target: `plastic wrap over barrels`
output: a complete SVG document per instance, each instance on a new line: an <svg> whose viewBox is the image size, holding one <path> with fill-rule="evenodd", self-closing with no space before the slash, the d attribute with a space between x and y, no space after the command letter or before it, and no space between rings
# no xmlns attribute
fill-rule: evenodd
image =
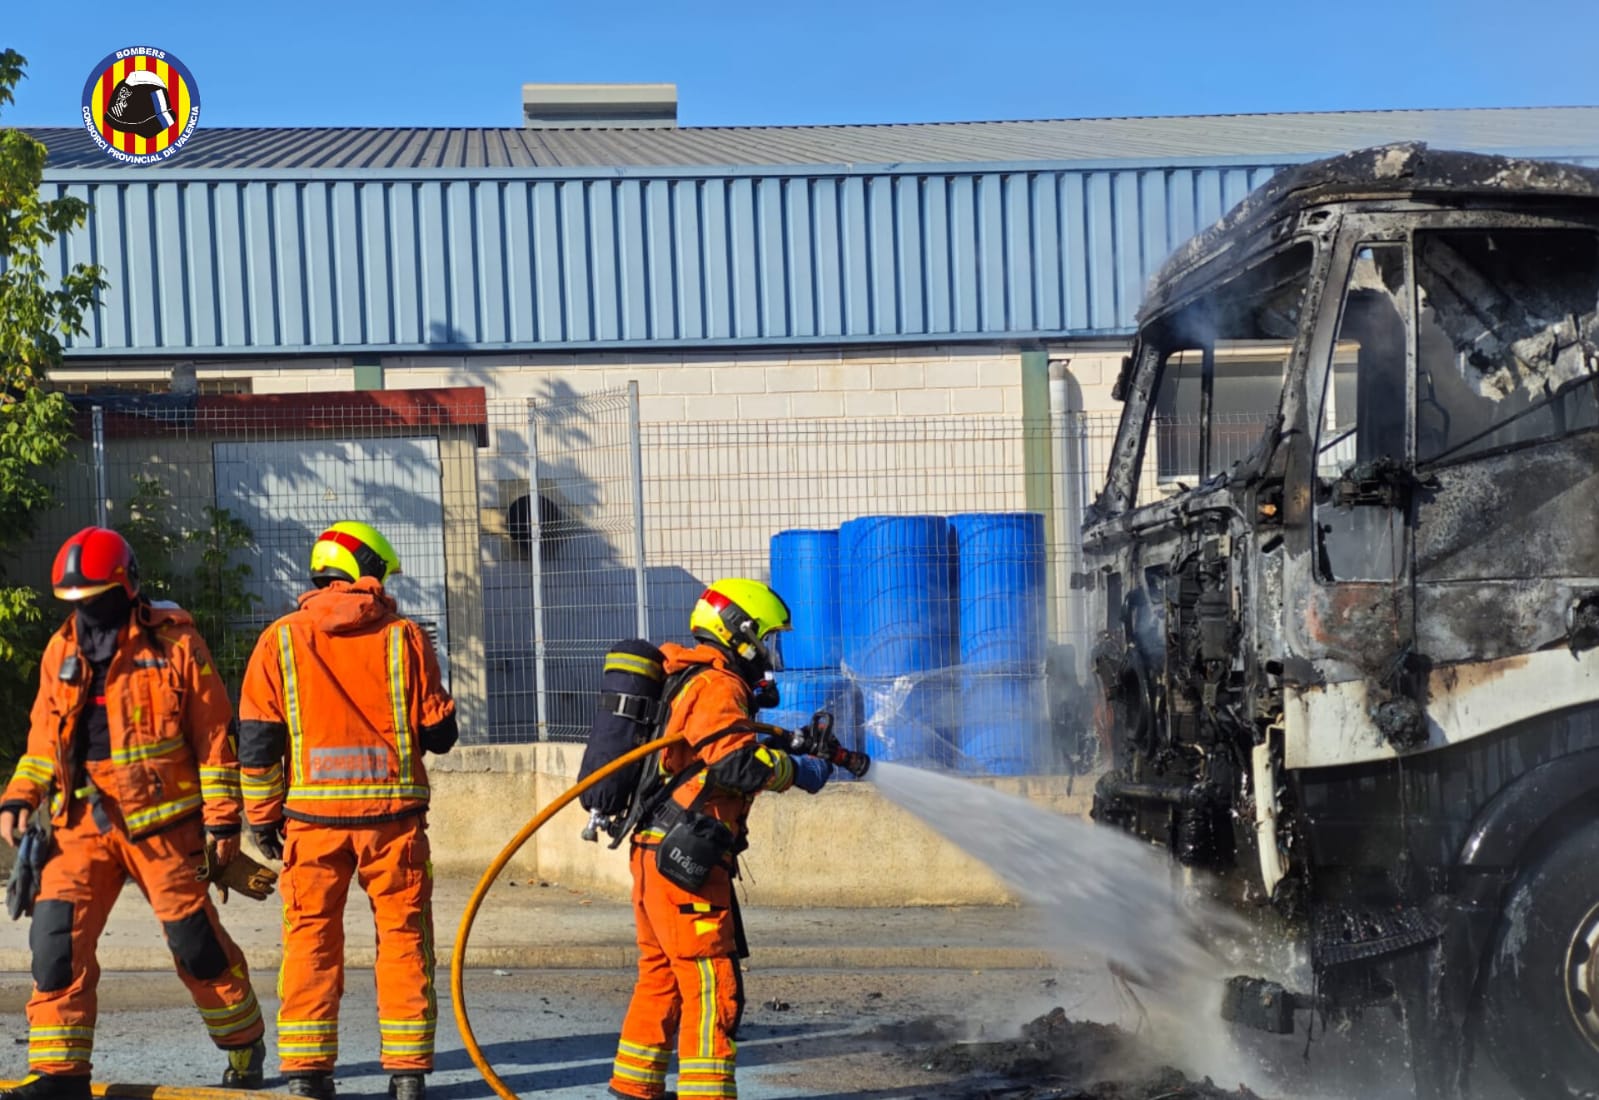
<svg viewBox="0 0 1599 1100"><path fill-rule="evenodd" d="M1042 666L1046 648L1046 565L1043 515L1036 512L993 512L950 515L949 524L954 536L958 591L957 614L958 657L960 665L988 667Z"/></svg>
<svg viewBox="0 0 1599 1100"><path fill-rule="evenodd" d="M795 529L778 533L770 539L770 583L789 606L793 627L780 639L785 669L838 669L841 661L839 536L836 530Z"/></svg>
<svg viewBox="0 0 1599 1100"><path fill-rule="evenodd" d="M861 726L865 751L874 759L921 767L949 768L957 755L953 735L961 720L957 669L945 668L922 673L910 673L895 677L858 678L855 682L861 693L862 707Z"/></svg>
<svg viewBox="0 0 1599 1100"><path fill-rule="evenodd" d="M948 522L943 516L866 516L844 522L839 529L842 619L842 663L857 679L872 679L933 671L954 663L953 608L953 564Z"/></svg>
<svg viewBox="0 0 1599 1100"><path fill-rule="evenodd" d="M1046 682L1037 667L962 666L959 673L962 722L958 732L956 765L960 772L976 775L1026 775L1044 772L1049 727Z"/></svg>

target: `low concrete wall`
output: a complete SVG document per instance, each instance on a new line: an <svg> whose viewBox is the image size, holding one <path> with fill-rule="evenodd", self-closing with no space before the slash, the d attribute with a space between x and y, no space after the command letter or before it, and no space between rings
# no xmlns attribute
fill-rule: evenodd
<svg viewBox="0 0 1599 1100"><path fill-rule="evenodd" d="M743 895L752 903L779 906L829 905L874 907L999 904L1014 901L999 880L986 868L882 796L870 782L838 782L813 796L796 791L757 798L750 822L751 847L741 858ZM545 805L574 784L583 747L572 743L516 746L469 746L429 761L433 792L430 826L434 863L440 873L479 876L509 841ZM550 881L616 898L626 898L630 886L626 851L580 840L586 815L574 800L528 841L506 869L511 878ZM1064 815L1087 815L1093 781L1051 777L973 781L1017 794Z"/></svg>

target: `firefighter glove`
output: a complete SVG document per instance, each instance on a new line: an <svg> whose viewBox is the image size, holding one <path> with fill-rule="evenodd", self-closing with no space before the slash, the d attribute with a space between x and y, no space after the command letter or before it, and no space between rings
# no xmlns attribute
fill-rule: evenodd
<svg viewBox="0 0 1599 1100"><path fill-rule="evenodd" d="M255 900L264 900L271 894L278 876L276 872L237 849L235 841L235 855L225 863L216 858L217 842L215 838L208 838L206 846L206 861L197 871L197 877L211 883L217 887L221 901L225 904L232 889Z"/></svg>
<svg viewBox="0 0 1599 1100"><path fill-rule="evenodd" d="M281 860L283 856L283 826L280 821L266 826L252 826L252 834L257 845L264 856L272 860Z"/></svg>

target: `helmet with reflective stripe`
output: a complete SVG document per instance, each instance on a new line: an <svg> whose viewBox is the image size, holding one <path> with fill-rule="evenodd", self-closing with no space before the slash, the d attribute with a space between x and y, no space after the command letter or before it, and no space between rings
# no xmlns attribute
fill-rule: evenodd
<svg viewBox="0 0 1599 1100"><path fill-rule="evenodd" d="M81 530L66 541L57 552L52 568L52 587L56 598L71 601L85 600L121 586L131 600L138 593L138 571L132 548L122 535L108 528L91 526Z"/></svg>
<svg viewBox="0 0 1599 1100"><path fill-rule="evenodd" d="M362 577L374 577L383 583L393 574L401 572L399 559L388 540L372 526L360 522L346 521L334 524L321 534L313 547L310 563L313 581L320 587L334 580L354 581Z"/></svg>
<svg viewBox="0 0 1599 1100"><path fill-rule="evenodd" d="M695 605L690 618L690 629L694 636L721 644L746 661L759 661L769 667L779 667L773 644L773 634L791 629L791 612L780 596L766 584L755 580L731 578L717 581L707 588Z"/></svg>

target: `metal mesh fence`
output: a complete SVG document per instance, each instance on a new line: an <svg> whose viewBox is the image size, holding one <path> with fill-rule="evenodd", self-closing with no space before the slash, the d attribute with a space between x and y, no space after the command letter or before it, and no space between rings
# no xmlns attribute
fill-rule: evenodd
<svg viewBox="0 0 1599 1100"><path fill-rule="evenodd" d="M834 616L828 655L819 659L797 629L777 720L804 720L812 703L836 706L855 741L892 759L930 759L979 773L1070 768L1086 748L1087 692L1079 669L1090 638L1068 580L1079 565L1078 519L1100 483L1116 417L1079 414L1038 423L992 416L772 422L643 423L631 390L489 402L466 390L119 400L80 410L81 443L55 477L64 507L51 512L13 575L44 578L54 546L85 523L108 522L133 538L152 589L196 611L227 675L237 677L258 633L308 588L308 550L326 524L351 517L373 523L392 540L404 569L388 586L402 610L432 634L470 741L508 743L584 736L602 655L618 638L686 641L688 614L706 583L722 575L798 581L796 619ZM810 577L772 549L811 537L797 532L833 532L834 578ZM1027 728L1025 752L1008 743L1006 728Z"/></svg>
<svg viewBox="0 0 1599 1100"><path fill-rule="evenodd" d="M1055 771L1081 763L1087 744L1087 689L1080 672L1088 631L1068 580L1080 564L1076 527L1114 439L1115 417L1077 416L1032 424L1018 417L961 417L657 424L644 428L647 560L652 637L682 637L695 601L707 582L723 575L770 579L791 601L797 629L783 640L785 669L776 677L783 700L769 720L797 726L816 708L833 710L846 741L884 758L942 765L980 774Z"/></svg>

